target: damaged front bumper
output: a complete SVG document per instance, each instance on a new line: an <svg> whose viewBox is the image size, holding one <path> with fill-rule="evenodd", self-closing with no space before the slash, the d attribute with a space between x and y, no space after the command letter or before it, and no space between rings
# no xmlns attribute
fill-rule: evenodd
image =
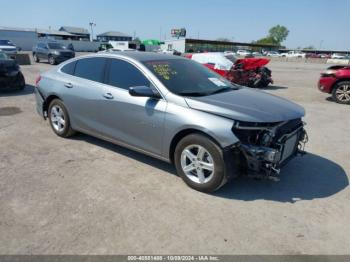
<svg viewBox="0 0 350 262"><path fill-rule="evenodd" d="M276 142L271 145L271 147L246 144L241 143L238 146L239 151L243 154L246 164L246 168L248 175L259 176L267 176L279 175L281 167L288 163L288 162L298 154L305 154L304 147L308 140L307 133L302 126L290 133L284 135L279 138Z"/></svg>

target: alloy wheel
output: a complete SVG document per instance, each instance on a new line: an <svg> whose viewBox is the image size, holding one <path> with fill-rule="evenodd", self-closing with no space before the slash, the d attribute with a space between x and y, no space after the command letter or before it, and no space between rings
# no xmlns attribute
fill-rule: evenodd
<svg viewBox="0 0 350 262"><path fill-rule="evenodd" d="M50 118L52 125L57 132L61 132L64 130L65 126L65 118L64 113L61 107L57 105L54 105L51 110L50 117Z"/></svg>
<svg viewBox="0 0 350 262"><path fill-rule="evenodd" d="M340 85L337 89L335 93L337 99L342 102L350 102L350 85L344 84L345 85Z"/></svg>
<svg viewBox="0 0 350 262"><path fill-rule="evenodd" d="M181 156L181 166L183 171L188 178L192 181L196 183L201 184L207 183L214 177L215 167L213 159L209 152L203 147L199 145L189 145L182 151Z"/></svg>

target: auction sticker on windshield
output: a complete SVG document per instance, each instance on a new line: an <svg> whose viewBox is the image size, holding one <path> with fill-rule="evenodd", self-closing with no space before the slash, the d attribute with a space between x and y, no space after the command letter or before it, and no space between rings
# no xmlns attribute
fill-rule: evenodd
<svg viewBox="0 0 350 262"><path fill-rule="evenodd" d="M224 83L224 82L217 78L208 78L211 82L220 87L221 86L226 86L228 85Z"/></svg>

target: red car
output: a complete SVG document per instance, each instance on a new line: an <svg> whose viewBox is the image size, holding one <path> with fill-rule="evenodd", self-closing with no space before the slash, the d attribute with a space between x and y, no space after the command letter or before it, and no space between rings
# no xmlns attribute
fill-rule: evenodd
<svg viewBox="0 0 350 262"><path fill-rule="evenodd" d="M338 103L345 104L350 104L350 66L343 66L339 65L337 66L333 66L329 67L326 71L321 74L318 85L319 90L326 93L332 94L333 99Z"/></svg>
<svg viewBox="0 0 350 262"><path fill-rule="evenodd" d="M260 58L252 58L236 59L235 57L231 57L227 56L223 53L209 53L189 54L184 57L194 60L206 66L206 67L219 74L233 83L239 84L240 85L258 88L261 87L266 87L273 82L271 75L271 71L265 66L269 63L270 59Z"/></svg>

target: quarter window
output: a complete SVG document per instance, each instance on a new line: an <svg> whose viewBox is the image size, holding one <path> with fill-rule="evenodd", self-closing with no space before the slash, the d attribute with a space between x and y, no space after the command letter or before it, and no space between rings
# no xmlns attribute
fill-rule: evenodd
<svg viewBox="0 0 350 262"><path fill-rule="evenodd" d="M98 82L103 82L104 75L104 71L106 59L101 57L95 57L93 58L86 58L78 60L76 64L75 69L74 75L78 77Z"/></svg>
<svg viewBox="0 0 350 262"><path fill-rule="evenodd" d="M63 72L67 74L74 75L75 65L76 67L76 61L69 63L62 67L61 70Z"/></svg>
<svg viewBox="0 0 350 262"><path fill-rule="evenodd" d="M107 81L107 84L117 87L122 88L126 90L133 86L146 86L150 87L150 81L145 77L141 71L140 71L134 66L128 62L122 60L116 59L110 59L110 64Z"/></svg>

